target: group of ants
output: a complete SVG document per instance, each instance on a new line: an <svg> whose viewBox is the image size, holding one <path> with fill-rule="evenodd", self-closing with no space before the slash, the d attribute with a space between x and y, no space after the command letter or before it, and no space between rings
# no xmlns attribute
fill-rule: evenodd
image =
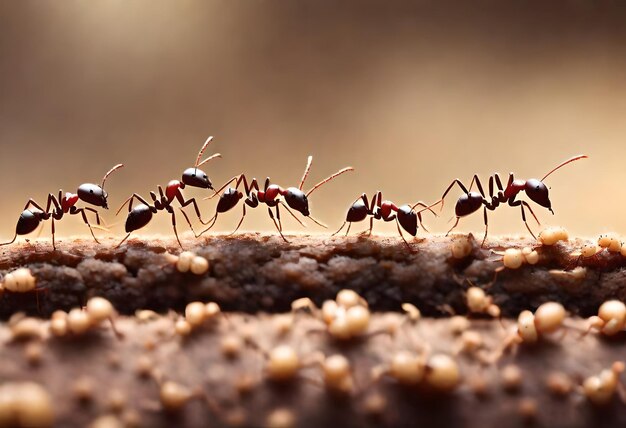
<svg viewBox="0 0 626 428"><path fill-rule="evenodd" d="M339 176L354 169L350 167L343 168L318 183L305 193L302 189L310 171L312 160L310 155L298 187L284 188L266 179L262 190L255 177L250 182L243 173L232 178L216 190L208 176L200 167L210 161L222 156L218 153L201 160L208 145L214 140L210 136L200 149L194 166L184 170L181 180L171 180L164 189L158 185L158 194L150 192L151 203L135 192L119 208L116 215L128 204L128 214L125 224L126 235L117 247L122 245L133 232L146 226L158 211L167 211L171 216L173 230L179 244L182 248L176 227L176 214L173 204L178 201L180 211L197 239L215 225L218 215L236 207L245 196L241 218L233 234L239 229L246 214L246 207L255 208L262 204L267 205L269 215L283 240L288 241L283 234L280 212L281 206L300 223L304 225L292 210L296 211L323 227L327 227L310 215L308 197L321 186ZM525 192L529 199L553 213L548 188L543 182L551 174L563 166L588 156L579 154L563 162L551 170L541 179L519 180L511 172L505 187L497 173L488 178L488 198L479 177L475 174L468 188L458 179L453 180L438 201L430 205L420 201L412 205L397 205L391 201L383 200L381 191L376 192L370 202L365 192L353 202L338 233L348 224L346 236L352 223L370 219L369 235L371 235L374 220L395 221L399 233L406 245L410 247L401 230L404 230L415 238L419 225L426 230L422 222L422 212L429 211L436 215L432 208L439 204L443 207L444 199L456 183L463 193L458 199L455 208L456 221L448 233L457 226L461 217L467 216L483 208L485 228L484 243L488 232L488 212L505 203L513 207L520 207L522 219L531 235L535 237L527 222L525 208L539 222L528 202L516 199L521 192ZM108 209L107 192L103 189L109 175L124 165L118 163L105 174L100 185L88 183L79 186L76 193L59 191L57 196L50 193L44 208L32 198L28 200L19 218L13 239L0 245L12 244L17 237L31 233L44 221L51 220L52 243L55 250L55 221L61 220L64 215L81 215L84 222L89 228L94 240L98 242L87 216L87 211L94 213L97 226L101 227L101 220L98 210L88 206L80 208L75 205L79 200L96 207ZM219 196L215 214L210 220L204 222L196 198L185 199L182 190L187 186L210 190L214 193L206 199ZM199 220L206 228L197 234L183 208L192 205ZM478 193L471 190L476 183ZM243 192L239 189L243 183ZM133 206L135 200L140 203Z"/></svg>

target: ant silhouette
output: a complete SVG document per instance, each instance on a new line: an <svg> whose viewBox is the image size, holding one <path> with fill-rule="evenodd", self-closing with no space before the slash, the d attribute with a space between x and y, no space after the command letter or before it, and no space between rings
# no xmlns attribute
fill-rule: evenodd
<svg viewBox="0 0 626 428"><path fill-rule="evenodd" d="M19 235L25 235L30 233L36 229L42 221L51 220L52 243L54 251L56 250L55 239L55 220L61 220L65 214L72 215L81 214L83 221L89 228L93 239L98 243L100 243L94 234L92 226L87 218L86 211L94 212L97 224L98 225L102 224L100 218L98 211L90 207L77 208L75 205L79 199L89 204L106 209L108 209L107 200L108 195L104 188L105 183L109 175L118 169L123 167L123 164L117 164L104 175L101 185L89 183L85 183L79 186L76 194L67 192L63 196L63 191L59 190L58 197L51 193L48 196L45 211L34 199L30 198L24 208L18 220L15 234L12 240L8 242L0 244L0 246L8 245L14 242ZM52 205L55 206L51 211Z"/></svg>
<svg viewBox="0 0 626 428"><path fill-rule="evenodd" d="M588 158L588 155L578 155L563 162L551 170L541 179L515 180L513 173L510 173L507 185L503 188L501 180L497 173L489 177L489 192L490 202L486 197L478 175L474 175L468 190L459 179L455 179L445 191L440 201L442 211L444 203L444 199L455 183L465 192L459 198L455 206L456 222L448 232L446 236L458 225L460 218L475 213L482 205L484 213L485 233L481 246L484 245L488 232L488 223L487 210L493 211L502 203L506 203L510 206L520 206L522 219L531 235L536 239L526 220L524 206L528 209L539 225L540 223L527 201L515 200L519 193L525 191L529 198L539 205L546 208L554 214L549 197L548 189L543 182L548 176L565 165L580 159ZM475 181L481 194L471 191ZM494 179L499 192L494 197Z"/></svg>
<svg viewBox="0 0 626 428"><path fill-rule="evenodd" d="M241 218L235 230L230 235L234 234L240 227L246 214L246 205L254 209L261 203L268 205L268 213L283 240L288 242L282 232L282 226L279 207L281 204L303 227L304 225L289 208L297 211L320 226L326 228L326 225L311 217L308 202L308 196L324 184L346 172L355 170L351 167L345 167L316 184L305 194L302 189L311 167L313 157L309 155L307 164L299 186L285 189L275 184L270 184L270 178L266 177L264 189L260 190L257 180L253 178L249 185L246 177L243 173L230 179L213 195L206 199L209 199L220 193L223 189L235 182L235 187L228 187L220 197L215 214L209 221L210 226L195 236L200 236L209 230L215 225L218 215L234 208L243 197L243 193L238 190L243 181L246 197ZM189 226L193 229L187 216L185 216ZM273 207L276 212L276 217L272 211ZM284 197L284 201L278 197Z"/></svg>
<svg viewBox="0 0 626 428"><path fill-rule="evenodd" d="M367 194L363 193L360 197L355 200L349 209L344 222L340 228L330 236L338 234L348 222L348 227L346 231L346 237L353 222L360 222L370 215L370 226L367 236L371 236L374 220L382 220L386 222L395 221L399 233L406 245L410 248L410 245L404 237L401 228L414 237L416 236L418 227L418 220L421 227L428 232L422 221L421 213L427 210L431 212L436 216L436 213L431 208L441 202L439 201L429 206L420 200L415 205L403 205L399 207L392 202L387 200L382 201L382 192L378 191L374 196L370 205ZM417 212L414 209L418 206L425 208Z"/></svg>
<svg viewBox="0 0 626 428"><path fill-rule="evenodd" d="M209 224L202 220L201 214L195 198L185 199L181 191L186 185L199 188L214 190L212 183L205 172L198 168L211 160L222 157L220 153L213 154L201 162L199 162L207 147L212 142L213 137L209 136L199 151L194 167L187 168L182 175L182 181L173 180L168 183L164 192L160 185L158 186L159 198L153 191L149 192L153 202L153 206L137 193L133 193L120 207L116 213L117 216L122 209L127 203L129 213L126 220L125 227L127 234L122 241L118 244L116 248L120 247L129 237L132 232L146 226L151 220L154 214L161 210L164 210L171 214L172 226L177 240L181 248L183 248L178 235L176 227L176 219L172 204L174 200L178 201L182 208L192 204L199 220L204 225ZM139 200L140 204L133 208L133 199Z"/></svg>

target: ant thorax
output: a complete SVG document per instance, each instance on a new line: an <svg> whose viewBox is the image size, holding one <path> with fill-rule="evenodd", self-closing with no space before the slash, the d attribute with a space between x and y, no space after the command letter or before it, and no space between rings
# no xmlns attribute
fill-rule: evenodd
<svg viewBox="0 0 626 428"><path fill-rule="evenodd" d="M79 198L80 197L76 194L70 193L71 192L66 192L64 196L62 198L60 202L61 202L61 207L63 212L66 213L75 205Z"/></svg>
<svg viewBox="0 0 626 428"><path fill-rule="evenodd" d="M504 194L504 198L508 199L514 196L525 189L526 184L526 180L515 179L511 184L511 185L506 188Z"/></svg>
<svg viewBox="0 0 626 428"><path fill-rule="evenodd" d="M177 180L172 180L167 184L165 193L167 198L168 202L172 202L175 198L177 195L179 191L179 189L184 188L184 184Z"/></svg>

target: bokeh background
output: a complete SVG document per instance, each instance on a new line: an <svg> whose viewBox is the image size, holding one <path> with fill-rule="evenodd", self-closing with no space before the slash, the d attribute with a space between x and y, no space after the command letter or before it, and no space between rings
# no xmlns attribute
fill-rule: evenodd
<svg viewBox="0 0 626 428"><path fill-rule="evenodd" d="M18 215L29 196L45 203L47 192L74 191L81 182L99 182L105 170L119 161L128 165L109 180L110 205L115 208L134 190L144 195L180 175L191 164L207 135L216 136L209 152L220 151L224 157L205 168L216 185L240 172L263 179L268 175L282 186L297 185L309 153L315 155L309 186L347 164L357 169L316 192L312 198L312 213L335 230L341 224L348 206L362 192L384 191L385 196L401 204L421 199L434 202L455 176L468 183L475 172L487 180L490 173L514 171L520 178L540 178L552 167L574 154L587 153L592 157L563 169L549 179L556 217L538 207L536 211L545 224L562 225L577 234L593 236L608 231L624 232L626 201L626 3L574 1L538 2L460 2L439 1L391 2L352 1L168 0L101 1L1 0L0 5L0 179L2 191L0 240L11 239ZM516 209L503 207L490 216L492 233L527 234ZM269 231L274 229L265 209L250 211L243 229ZM426 218L432 232L446 232L458 191L454 190L440 219ZM77 217L58 224L58 235L88 232ZM143 233L170 233L169 217L162 213ZM459 230L483 232L481 213L462 221ZM222 217L216 230L231 231L240 216L238 211ZM214 211L214 201L201 203L207 219ZM378 225L376 231L395 233L394 224ZM298 232L301 227L285 215L285 226ZM113 231L122 236L122 215ZM202 191L186 191L187 196L206 196ZM117 221L109 210L104 217L110 222ZM320 229L308 221L310 231Z"/></svg>

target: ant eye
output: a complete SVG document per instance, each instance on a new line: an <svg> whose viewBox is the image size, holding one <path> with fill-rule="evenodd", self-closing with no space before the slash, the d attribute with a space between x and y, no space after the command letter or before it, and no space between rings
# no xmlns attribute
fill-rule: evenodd
<svg viewBox="0 0 626 428"><path fill-rule="evenodd" d="M91 189L90 192L92 195L94 193L93 189Z"/></svg>
<svg viewBox="0 0 626 428"><path fill-rule="evenodd" d="M207 175L205 173L203 177L206 178L207 178Z"/></svg>

